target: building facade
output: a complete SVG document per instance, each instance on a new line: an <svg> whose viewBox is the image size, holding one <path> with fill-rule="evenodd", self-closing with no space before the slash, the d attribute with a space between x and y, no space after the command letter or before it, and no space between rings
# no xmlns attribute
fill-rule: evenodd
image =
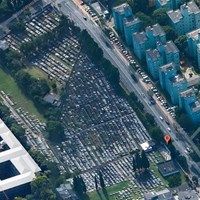
<svg viewBox="0 0 200 200"><path fill-rule="evenodd" d="M128 18L133 17L133 15L131 7L126 3L125 3L123 4L122 4L113 8L113 16L114 20L115 28L118 32L123 33L124 29L124 18Z"/></svg>
<svg viewBox="0 0 200 200"><path fill-rule="evenodd" d="M196 29L198 30L195 30L187 34L187 40L188 48L188 52L191 57L195 59L195 60L198 64L199 68L200 66L200 29Z"/></svg>
<svg viewBox="0 0 200 200"><path fill-rule="evenodd" d="M199 123L200 121L200 103L196 96L193 88L191 88L189 89L184 91L180 93L179 100L179 106L187 113L191 120L195 123Z"/></svg>
<svg viewBox="0 0 200 200"><path fill-rule="evenodd" d="M159 68L159 81L162 88L162 89L167 90L169 90L170 85L169 82L170 79L176 76L177 72L176 68L174 64L175 63L171 63L164 65Z"/></svg>
<svg viewBox="0 0 200 200"><path fill-rule="evenodd" d="M179 97L180 93L186 90L188 86L187 83L186 79L180 75L176 75L176 76L170 79L169 80L169 87L166 88L166 89L169 94L171 98L171 100L174 105L178 105L179 103Z"/></svg>
<svg viewBox="0 0 200 200"><path fill-rule="evenodd" d="M163 57L161 56L159 51L156 49L150 49L146 51L146 59L148 70L152 77L156 80L159 78L159 74L158 73L159 71L159 67L163 65L164 63Z"/></svg>
<svg viewBox="0 0 200 200"><path fill-rule="evenodd" d="M129 46L133 46L133 41L132 36L133 38L133 33L140 32L142 28L142 23L140 19L135 17L130 17L128 18L124 18L124 34L126 42Z"/></svg>
<svg viewBox="0 0 200 200"><path fill-rule="evenodd" d="M159 24L155 24L155 25L147 27L146 27L145 31L133 34L133 48L134 52L139 59L141 60L145 58L146 54L146 50L149 49L155 49L156 47L157 42L161 42L162 44L166 43L166 35L162 28L161 28Z"/></svg>
<svg viewBox="0 0 200 200"><path fill-rule="evenodd" d="M179 51L176 46L172 41L168 41L167 43L163 45L162 43L158 42L157 45L157 49L151 50L147 50L146 53L146 61L148 69L150 73L155 80L159 79L159 68L164 65L169 63L173 63L173 64L178 70L180 67L180 62Z"/></svg>
<svg viewBox="0 0 200 200"><path fill-rule="evenodd" d="M181 0L156 0L156 7L157 9L162 8L166 8L164 9L170 10L174 9L174 10L179 8L181 4Z"/></svg>
<svg viewBox="0 0 200 200"><path fill-rule="evenodd" d="M171 10L167 12L168 18L169 16L169 21L170 25L174 28L175 32L179 35L183 35L195 29L200 28L200 10L196 4L192 1L190 2L186 4L186 3L180 6L180 9L176 10Z"/></svg>

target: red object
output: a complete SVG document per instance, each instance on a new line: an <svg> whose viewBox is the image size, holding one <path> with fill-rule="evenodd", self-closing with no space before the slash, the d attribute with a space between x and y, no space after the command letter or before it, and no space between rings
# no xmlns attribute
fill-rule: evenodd
<svg viewBox="0 0 200 200"><path fill-rule="evenodd" d="M169 144L171 141L171 136L168 134L164 136L164 139L167 144Z"/></svg>

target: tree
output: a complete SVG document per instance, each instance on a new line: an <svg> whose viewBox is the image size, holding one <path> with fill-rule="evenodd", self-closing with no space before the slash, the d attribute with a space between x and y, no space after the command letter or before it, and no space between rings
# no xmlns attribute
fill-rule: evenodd
<svg viewBox="0 0 200 200"><path fill-rule="evenodd" d="M180 155L177 157L177 161L183 169L187 172L189 172L189 167L187 162L187 158L186 160L185 156Z"/></svg>
<svg viewBox="0 0 200 200"><path fill-rule="evenodd" d="M150 166L150 164L148 159L144 150L141 152L141 154L142 166L144 169L148 169Z"/></svg>
<svg viewBox="0 0 200 200"><path fill-rule="evenodd" d="M34 199L47 200L45 199L52 200L56 200L56 196L54 192L53 191L52 186L47 176L45 175L41 175L37 176L35 180L32 182L31 183L31 191L34 198Z"/></svg>
<svg viewBox="0 0 200 200"><path fill-rule="evenodd" d="M153 139L158 142L161 142L163 139L163 134L159 127L155 126L155 127L150 128L149 133L152 138Z"/></svg>
<svg viewBox="0 0 200 200"><path fill-rule="evenodd" d="M166 34L166 39L169 40L173 40L174 41L175 40L177 36L173 28L169 26L162 26L163 29Z"/></svg>
<svg viewBox="0 0 200 200"><path fill-rule="evenodd" d="M136 164L135 157L133 155L132 163L133 171L136 171Z"/></svg>
<svg viewBox="0 0 200 200"><path fill-rule="evenodd" d="M142 22L144 26L145 27L150 26L154 24L154 22L151 17L150 17L142 12L137 12L136 15Z"/></svg>
<svg viewBox="0 0 200 200"><path fill-rule="evenodd" d="M170 188L176 187L181 185L182 182L180 173L173 175L167 178L168 183Z"/></svg>
<svg viewBox="0 0 200 200"><path fill-rule="evenodd" d="M137 170L141 170L142 168L142 161L140 156L138 152L136 152L135 157L136 168Z"/></svg>
<svg viewBox="0 0 200 200"><path fill-rule="evenodd" d="M73 179L73 188L76 194L79 198L79 199L84 200L88 199L88 197L86 193L87 191L85 183L82 177L80 176L74 176Z"/></svg>
<svg viewBox="0 0 200 200"><path fill-rule="evenodd" d="M104 189L106 186L104 181L102 172L100 170L98 174L99 174L99 179L101 188Z"/></svg>
<svg viewBox="0 0 200 200"><path fill-rule="evenodd" d="M167 9L165 8L160 8L156 10L155 10L152 15L152 16L156 22L160 24L161 25L166 25L168 24L168 20Z"/></svg>
<svg viewBox="0 0 200 200"><path fill-rule="evenodd" d="M178 37L174 42L180 51L184 52L187 46L187 36L186 35L182 35Z"/></svg>
<svg viewBox="0 0 200 200"><path fill-rule="evenodd" d="M53 142L59 142L63 140L64 138L64 128L62 124L58 121L49 121L48 120L46 129L48 133L48 137L50 141L51 140Z"/></svg>
<svg viewBox="0 0 200 200"><path fill-rule="evenodd" d="M128 3L131 7L134 12L135 13L139 11L143 11L142 12L146 13L148 12L149 4L148 0L127 0Z"/></svg>
<svg viewBox="0 0 200 200"><path fill-rule="evenodd" d="M154 115L148 114L150 113L145 113L145 116L148 122L151 126L154 126L155 124L155 120L153 116Z"/></svg>
<svg viewBox="0 0 200 200"><path fill-rule="evenodd" d="M24 22L21 20L14 20L9 26L9 28L11 31L12 32L15 34L23 34L25 31L26 30Z"/></svg>
<svg viewBox="0 0 200 200"><path fill-rule="evenodd" d="M98 190L98 184L96 174L95 176L95 188L97 192Z"/></svg>

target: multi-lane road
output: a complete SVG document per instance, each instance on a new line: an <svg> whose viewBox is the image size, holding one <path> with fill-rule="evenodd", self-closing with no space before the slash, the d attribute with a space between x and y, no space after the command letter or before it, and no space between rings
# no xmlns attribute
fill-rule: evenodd
<svg viewBox="0 0 200 200"><path fill-rule="evenodd" d="M53 4L65 15L69 16L75 23L78 26L82 29L86 29L91 36L98 44L102 48L104 55L113 65L117 67L120 73L120 77L123 84L129 92L134 92L143 104L148 111L153 115L157 123L160 127L164 133L167 133L169 128L165 121L160 119L160 115L165 119L169 119L158 105L149 105L149 102L147 92L140 84L135 82L132 78L130 73L129 62L125 60L123 56L110 42L110 41L99 26L89 17L84 15L76 4L70 0L67 1L63 0L59 0ZM180 136L176 134L182 134L175 131L171 125L171 130L170 134L174 140L174 144L181 154L185 156L188 162L190 168L195 168L200 174L200 170L197 164L194 162L192 160L186 151L185 152L186 147L190 146L187 139L185 139L185 134L180 137ZM191 175L194 175L192 171ZM84 18L87 17L87 20Z"/></svg>

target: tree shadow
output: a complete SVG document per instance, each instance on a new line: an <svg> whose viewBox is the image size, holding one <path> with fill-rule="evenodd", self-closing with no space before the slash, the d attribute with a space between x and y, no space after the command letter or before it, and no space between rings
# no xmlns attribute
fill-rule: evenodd
<svg viewBox="0 0 200 200"><path fill-rule="evenodd" d="M107 191L106 188L103 188L102 191L106 199L107 200L109 200L109 196Z"/></svg>
<svg viewBox="0 0 200 200"><path fill-rule="evenodd" d="M100 198L100 200L104 200L102 195L99 190L96 190L97 193Z"/></svg>

